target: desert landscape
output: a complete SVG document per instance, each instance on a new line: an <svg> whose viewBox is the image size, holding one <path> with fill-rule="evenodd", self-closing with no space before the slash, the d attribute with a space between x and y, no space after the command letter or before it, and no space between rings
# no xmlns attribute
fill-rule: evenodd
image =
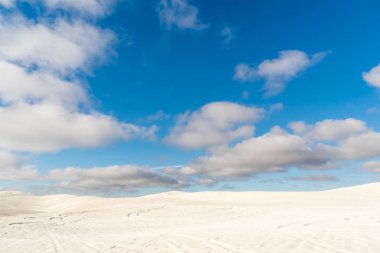
<svg viewBox="0 0 380 253"><path fill-rule="evenodd" d="M0 0L0 253L224 253L380 253L380 32L380 0L349 1L229 0Z"/></svg>
<svg viewBox="0 0 380 253"><path fill-rule="evenodd" d="M318 192L198 192L194 193L176 192L169 192L134 198L113 198L83 197L67 195L35 196L17 192L0 192L0 253L31 252L153 252L255 252L259 253L296 252L338 252L380 252L380 183L364 185Z"/></svg>

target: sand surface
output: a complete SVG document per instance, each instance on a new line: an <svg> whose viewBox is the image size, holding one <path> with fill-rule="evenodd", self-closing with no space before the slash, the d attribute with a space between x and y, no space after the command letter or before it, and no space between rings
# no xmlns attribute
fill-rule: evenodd
<svg viewBox="0 0 380 253"><path fill-rule="evenodd" d="M371 252L376 253L380 252L380 183L320 192L283 193L255 192L236 193L228 192L211 192L193 193L171 192L136 198L112 199L89 197L80 197L68 195L36 196L14 192L0 192L0 252L8 253L29 252L65 252L69 253L84 252L264 252L282 253L287 252L298 253L317 252L356 252L360 253Z"/></svg>

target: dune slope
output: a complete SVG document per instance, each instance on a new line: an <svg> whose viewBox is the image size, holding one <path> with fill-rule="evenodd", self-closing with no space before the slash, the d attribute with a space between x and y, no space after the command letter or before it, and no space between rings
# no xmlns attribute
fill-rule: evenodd
<svg viewBox="0 0 380 253"><path fill-rule="evenodd" d="M297 252L301 253L312 252L361 252L380 252L380 183L366 185L320 192L294 192L290 193L272 192L208 192L192 193L170 192L136 198L114 199L91 197L80 197L68 195L36 196L14 192L0 192L0 253L31 252L169 252Z"/></svg>

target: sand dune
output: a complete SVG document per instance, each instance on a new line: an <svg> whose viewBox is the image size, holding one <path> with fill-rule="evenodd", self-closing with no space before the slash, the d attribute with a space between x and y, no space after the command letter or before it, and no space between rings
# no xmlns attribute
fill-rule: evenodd
<svg viewBox="0 0 380 253"><path fill-rule="evenodd" d="M302 253L313 252L356 252L360 253L371 252L376 253L380 252L380 183L320 192L295 192L291 193L267 192L210 192L192 193L170 192L136 198L116 199L109 199L93 197L80 197L68 195L36 196L15 192L0 192L0 253L37 252L181 252L271 252L275 253L288 252L298 252Z"/></svg>

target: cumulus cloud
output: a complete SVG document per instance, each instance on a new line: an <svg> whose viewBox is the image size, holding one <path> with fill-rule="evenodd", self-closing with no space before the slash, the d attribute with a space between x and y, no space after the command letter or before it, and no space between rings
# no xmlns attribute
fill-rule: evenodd
<svg viewBox="0 0 380 253"><path fill-rule="evenodd" d="M285 172L292 168L296 168L310 171L315 170L319 171L334 168L333 165L344 163L348 161L365 161L369 159L375 159L380 156L380 133L368 128L363 121L349 118L341 120L329 119L309 124L303 123L298 128L289 123L290 130L276 126L266 133L255 137L250 136L235 144L225 145L221 148L210 149L208 153L183 166L164 167L154 170L148 167L131 165L88 169L75 168L59 169L50 172L48 178L58 181L58 185L64 189L86 191L95 191L99 188L103 191L113 191L134 189L140 187L154 187L158 186L171 187L186 187L190 185L199 185L214 186L221 182L232 180L242 180L264 173L272 173ZM186 118L183 129L187 131L187 127L201 131L205 122L217 122L218 126L230 125L232 115L237 118L231 121L241 123L239 113L228 114L228 110L223 114L218 114L221 104L209 104L196 111L185 114ZM313 182L323 182L338 181L338 177L322 173L308 175L286 177L291 180ZM363 162L362 168L378 173L380 165L378 161ZM232 106L232 112L236 109L236 104L227 103L227 107ZM251 116L251 120L259 119L260 115ZM205 139L209 134L202 135ZM243 108L249 111L250 107ZM341 129L340 133L337 129Z"/></svg>
<svg viewBox="0 0 380 253"><path fill-rule="evenodd" d="M190 29L196 30L200 30L209 26L203 23L199 20L198 13L198 8L190 4L185 0L160 0L157 10L161 24L165 26L168 29L175 27L181 30Z"/></svg>
<svg viewBox="0 0 380 253"><path fill-rule="evenodd" d="M0 136L4 138L0 142L0 147L6 150L34 152L41 152L56 151L64 148L75 147L93 147L105 144L117 139L129 139L133 137L143 137L154 138L154 128L149 129L119 122L113 118L92 110L85 87L71 72L87 69L95 59L106 57L110 45L114 36L108 31L104 31L92 25L83 23L80 21L72 23L60 19L50 24L36 23L21 17L7 20L2 16L0 24L1 33L7 35L0 38L0 73L2 77L0 84L0 98L3 104L0 108L0 114L2 118L0 125ZM84 112L80 109L85 105L91 112Z"/></svg>
<svg viewBox="0 0 380 253"><path fill-rule="evenodd" d="M22 9L18 9L10 15L5 12L0 13L0 77L0 151L5 153L0 158L7 162L0 164L0 178L15 179L30 178L39 176L37 170L13 159L20 152L32 153L39 152L51 152L73 147L92 148L120 139L142 138L155 139L156 126L147 128L119 121L115 118L99 112L93 108L88 90L82 79L85 74L89 74L95 65L109 58L116 36L110 31L97 27L94 21L87 21L79 15L69 18L65 15L52 15L49 19L37 17L31 20L24 14ZM68 10L74 8L82 8L95 13L96 6L106 4L104 0L68 1L61 1L47 0L42 3L55 8L64 8ZM17 8L17 6L3 0L0 4L4 6ZM35 7L32 1L28 1L31 8Z"/></svg>
<svg viewBox="0 0 380 253"><path fill-rule="evenodd" d="M340 145L338 150L341 157L347 159L363 159L372 158L380 155L380 132L370 131L360 134L351 136L343 141Z"/></svg>
<svg viewBox="0 0 380 253"><path fill-rule="evenodd" d="M264 112L262 108L250 107L228 102L214 102L205 105L196 111L184 113L177 118L175 126L171 129L169 135L164 139L167 143L184 148L192 149L209 148L227 144L231 141L252 136L254 128L251 124L261 118Z"/></svg>
<svg viewBox="0 0 380 253"><path fill-rule="evenodd" d="M35 103L38 102L50 103L73 108L76 108L79 103L85 105L89 103L86 91L79 82L65 80L58 77L52 73L47 71L29 71L25 68L7 61L0 60L0 74L1 78L0 83L0 97L3 104L10 104L21 103L28 101Z"/></svg>
<svg viewBox="0 0 380 253"><path fill-rule="evenodd" d="M261 136L248 139L241 142L232 147L211 155L200 158L190 165L189 168L184 169L184 173L193 174L205 174L214 178L240 178L254 175L259 173L284 171L288 166L296 166L300 167L307 166L320 166L326 164L330 159L330 154L325 150L323 146L317 145L312 145L306 140L299 136L290 134L278 127L274 127L271 131Z"/></svg>
<svg viewBox="0 0 380 253"><path fill-rule="evenodd" d="M68 71L89 70L95 61L104 61L110 53L111 47L115 37L111 32L83 22L79 20L71 23L63 19L58 19L50 23L44 23L28 20L23 17L11 18L8 16L0 16L0 32L2 35L0 39L0 59L18 64L27 68L37 67L51 71L57 71L62 74L67 74Z"/></svg>
<svg viewBox="0 0 380 253"><path fill-rule="evenodd" d="M284 51L280 51L278 58L266 60L262 61L258 66L254 67L244 63L240 64L235 67L235 73L233 78L238 81L247 82L257 79L263 79L265 83L264 89L265 91L265 96L269 97L277 95L283 91L289 81L301 74L305 70L319 62L326 56L326 52L320 52L309 56L309 55L302 51L296 50L288 50Z"/></svg>
<svg viewBox="0 0 380 253"><path fill-rule="evenodd" d="M0 167L0 180L15 181L36 180L41 179L40 175L38 171L35 167L31 166L21 166L23 167L11 168L6 168Z"/></svg>
<svg viewBox="0 0 380 253"><path fill-rule="evenodd" d="M329 119L310 124L304 124L303 131L288 132L286 129L275 126L268 132L256 137L251 136L233 145L226 145L221 148L210 149L207 154L184 166L163 167L154 169L144 166L132 165L114 166L99 168L69 168L52 170L43 178L57 182L54 187L65 191L88 192L94 192L127 191L139 188L154 187L170 187L179 188L191 185L203 185L214 186L221 182L233 179L242 180L263 173L271 173L284 172L291 168L310 170L326 170L339 163L350 161L361 161L380 157L380 133L366 127L365 123L355 119L335 120ZM23 167L19 159L10 153L0 153L0 168L4 168L0 174L0 179L7 178L19 179L41 177L33 167ZM312 175L287 177L292 180L316 182L325 182L339 180L338 178L327 174L316 174ZM377 172L380 165L377 161L364 162L362 167L370 171ZM220 125L229 124L229 119L218 117L212 121L218 121ZM347 128L347 124L354 123L364 128ZM341 128L344 135L337 134L336 128ZM192 115L196 112L191 112L187 117L192 120ZM347 129L357 129L354 131L347 131ZM196 110L197 114L203 110ZM330 126L324 130L325 125ZM324 129L323 132L316 129ZM330 128L331 134L327 132Z"/></svg>
<svg viewBox="0 0 380 253"><path fill-rule="evenodd" d="M32 166L23 166L20 157L13 154L9 152L4 151L0 151L0 180L22 180L37 179L38 177L38 171Z"/></svg>
<svg viewBox="0 0 380 253"><path fill-rule="evenodd" d="M57 180L60 188L71 191L92 192L128 191L138 188L161 187L177 187L184 186L184 182L180 181L169 175L153 169L144 166L130 165L124 166L115 166L96 168L89 168L85 169L81 168L68 168L51 170L48 175L48 179Z"/></svg>
<svg viewBox="0 0 380 253"><path fill-rule="evenodd" d="M105 144L117 139L144 138L154 139L156 127L145 128L130 124L120 122L114 118L92 110L85 90L81 84L76 81L68 81L50 72L41 70L30 72L24 68L6 61L0 61L0 73L2 77L0 84L0 98L2 102L0 113L1 120L0 125L0 148L5 150L35 152L44 152L55 151L71 147L94 147ZM87 113L80 110L84 106L88 107Z"/></svg>
<svg viewBox="0 0 380 253"><path fill-rule="evenodd" d="M140 137L147 138L154 138L154 129L148 129L129 124L119 122L115 119L97 112L89 113L72 112L67 110L61 106L52 104L39 103L35 104L20 104L4 107L0 107L0 118L2 119L0 123L0 148L14 151L37 152L45 152L58 151L65 148L74 147L94 147L106 144L117 139L127 139Z"/></svg>
<svg viewBox="0 0 380 253"><path fill-rule="evenodd" d="M231 146L220 149L213 150L208 154L179 169L177 173L183 177L200 182L200 178L203 181L212 180L216 182L233 179L241 179L254 176L261 173L283 172L291 168L295 168L311 170L323 170L332 168L336 168L339 163L350 161L356 161L366 159L371 159L380 156L380 133L369 129L363 121L349 118L344 120L334 120L330 119L321 121L311 125L307 125L303 123L296 126L293 124L289 124L290 128L295 132L290 133L285 129L275 126L268 132L256 137L251 137ZM322 178L308 178L313 179L322 181ZM372 167L378 164L371 164Z"/></svg>
<svg viewBox="0 0 380 253"><path fill-rule="evenodd" d="M313 125L307 125L303 122L293 122L288 125L296 134L300 135L305 136L314 140L319 141L336 141L343 140L353 135L363 133L369 131L367 127L365 122L351 118L341 120L324 120L317 123Z"/></svg>
<svg viewBox="0 0 380 253"><path fill-rule="evenodd" d="M367 72L363 72L362 75L363 78L367 84L376 88L380 88L380 65L378 65L374 67L369 71Z"/></svg>
<svg viewBox="0 0 380 253"><path fill-rule="evenodd" d="M293 122L288 125L289 127L294 133L311 142L318 142L322 143L329 142L329 146L324 146L328 148L332 154L333 152L336 159L347 160L356 160L372 158L380 155L380 149L378 144L380 143L380 133L367 127L366 123L363 121L351 118L341 120L335 120L329 119L318 122L312 125L308 125L303 122Z"/></svg>

